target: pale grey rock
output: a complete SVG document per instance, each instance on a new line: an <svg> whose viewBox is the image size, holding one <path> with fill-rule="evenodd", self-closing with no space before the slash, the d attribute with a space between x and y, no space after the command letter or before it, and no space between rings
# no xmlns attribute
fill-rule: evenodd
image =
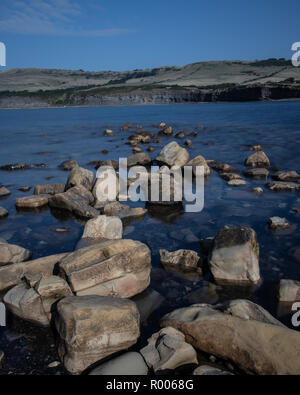
<svg viewBox="0 0 300 395"><path fill-rule="evenodd" d="M143 358L140 353L134 352L128 352L118 357L114 358L94 369L93 369L89 375L96 376L100 376L104 375L111 376L142 376L148 374L148 368Z"/></svg>
<svg viewBox="0 0 300 395"><path fill-rule="evenodd" d="M189 159L189 154L187 150L179 146L178 142L173 141L164 147L156 159L159 162L166 164L171 167L175 166L180 167L182 167L186 165Z"/></svg>
<svg viewBox="0 0 300 395"><path fill-rule="evenodd" d="M115 217L102 215L88 221L85 226L84 231L82 238L100 239L115 240L122 238L123 230L123 226L122 222L119 217Z"/></svg>

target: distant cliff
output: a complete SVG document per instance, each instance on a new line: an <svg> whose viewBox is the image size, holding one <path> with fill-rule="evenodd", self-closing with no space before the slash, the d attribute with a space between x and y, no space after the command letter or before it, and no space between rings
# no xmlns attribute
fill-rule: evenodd
<svg viewBox="0 0 300 395"><path fill-rule="evenodd" d="M207 89L176 87L149 86L141 87L132 87L98 88L83 90L67 90L35 92L30 93L26 92L0 92L0 109L27 108L83 106L124 105L145 105L185 103L218 102L243 102L294 99L300 99L300 85L274 84L271 85L256 85L232 87L221 89Z"/></svg>

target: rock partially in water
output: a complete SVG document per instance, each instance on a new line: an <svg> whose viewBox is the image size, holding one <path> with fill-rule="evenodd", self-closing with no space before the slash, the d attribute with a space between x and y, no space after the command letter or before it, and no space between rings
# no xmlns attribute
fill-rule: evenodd
<svg viewBox="0 0 300 395"><path fill-rule="evenodd" d="M113 202L105 205L104 210L104 214L108 216L116 216L122 219L127 219L141 217L145 215L148 211L147 209L141 208L132 208L129 206L122 204L118 202Z"/></svg>
<svg viewBox="0 0 300 395"><path fill-rule="evenodd" d="M131 376L129 375L136 376L142 376L148 374L148 368L143 358L140 353L134 352L128 352L118 357L114 358L109 361L104 363L98 367L92 370L89 375L96 376L100 376L104 375L111 376Z"/></svg>
<svg viewBox="0 0 300 395"><path fill-rule="evenodd" d="M267 186L271 191L280 192L284 191L287 192L292 192L298 190L300 190L300 184L295 183L291 182L273 181L275 182L268 183Z"/></svg>
<svg viewBox="0 0 300 395"><path fill-rule="evenodd" d="M37 184L34 189L34 194L37 195L44 195L42 194L50 195L54 195L59 193L63 193L65 190L65 184Z"/></svg>
<svg viewBox="0 0 300 395"><path fill-rule="evenodd" d="M59 167L61 170L66 171L70 171L74 169L74 168L79 166L77 162L74 160L68 160L63 162L62 162Z"/></svg>
<svg viewBox="0 0 300 395"><path fill-rule="evenodd" d="M211 376L222 376L233 375L233 374L227 371L219 369L218 368L207 365L204 365L200 366L194 370L193 375Z"/></svg>
<svg viewBox="0 0 300 395"><path fill-rule="evenodd" d="M250 150L253 151L262 151L263 149L264 148L260 145L255 145L251 147Z"/></svg>
<svg viewBox="0 0 300 395"><path fill-rule="evenodd" d="M174 136L179 139L184 139L185 137L185 133L183 132L179 132Z"/></svg>
<svg viewBox="0 0 300 395"><path fill-rule="evenodd" d="M274 179L274 180L286 182L299 182L300 180L300 176L296 171L292 171L286 172L280 171L276 173L271 177Z"/></svg>
<svg viewBox="0 0 300 395"><path fill-rule="evenodd" d="M213 248L209 262L210 269L216 281L219 282L258 283L260 280L259 255L259 246L257 239L256 232L252 229L247 227L235 228L230 228L226 227L219 232L215 239Z"/></svg>
<svg viewBox="0 0 300 395"><path fill-rule="evenodd" d="M289 223L286 219L286 218L275 217L271 217L268 222L269 228L273 230L282 230L290 228L290 224Z"/></svg>
<svg viewBox="0 0 300 395"><path fill-rule="evenodd" d="M127 163L128 167L138 166L147 166L151 165L152 161L151 157L148 154L144 153L139 153L132 155L127 158Z"/></svg>
<svg viewBox="0 0 300 395"><path fill-rule="evenodd" d="M267 169L263 168L255 168L251 169L248 169L245 173L246 177L252 178L255 179L267 179L268 175L269 177L269 172Z"/></svg>
<svg viewBox="0 0 300 395"><path fill-rule="evenodd" d="M2 197L6 197L10 195L11 195L11 193L6 187L2 186L1 188L0 186L0 195L1 199Z"/></svg>
<svg viewBox="0 0 300 395"><path fill-rule="evenodd" d="M140 335L140 328L139 313L134 302L127 300L109 297L93 296L73 297L68 297L60 301L57 306L57 310L56 327L60 337L59 355L67 371L73 374L79 374L93 364L112 354L122 350L126 350L136 343Z"/></svg>
<svg viewBox="0 0 300 395"><path fill-rule="evenodd" d="M186 166L192 166L193 168L193 173L195 177L196 175L196 170L197 166L203 166L204 168L204 175L205 177L209 177L210 175L210 168L207 163L205 158L202 156L200 155L195 158L187 163Z"/></svg>
<svg viewBox="0 0 300 395"><path fill-rule="evenodd" d="M105 215L101 215L97 217L88 221L85 226L84 231L82 238L86 238L97 239L101 240L102 239L113 240L122 239L123 229L122 221L117 217L110 217Z"/></svg>
<svg viewBox="0 0 300 395"><path fill-rule="evenodd" d="M32 253L29 250L19 246L12 244L10 244L4 241L0 240L0 267L2 266L14 264L27 261L31 257Z"/></svg>
<svg viewBox="0 0 300 395"><path fill-rule="evenodd" d="M208 305L199 304L177 310L165 316L161 321L161 327L167 327L172 326L185 334L186 340L192 344L195 348L202 351L232 362L245 372L261 375L300 375L300 333L277 325L259 321L251 318L247 319L224 312L216 307Z"/></svg>
<svg viewBox="0 0 300 395"><path fill-rule="evenodd" d="M223 179L227 181L236 180L240 180L244 179L238 174L232 173L222 173L221 172L220 177Z"/></svg>
<svg viewBox="0 0 300 395"><path fill-rule="evenodd" d="M258 195L262 195L264 192L264 190L260 187L256 187L255 189L254 187L251 191Z"/></svg>
<svg viewBox="0 0 300 395"><path fill-rule="evenodd" d="M263 168L270 167L270 161L266 154L262 151L257 151L246 159L245 164L248 167L259 168Z"/></svg>
<svg viewBox="0 0 300 395"><path fill-rule="evenodd" d="M288 280L282 279L284 280L280 280L279 288L278 293L278 298L280 302L300 302L300 281Z"/></svg>
<svg viewBox="0 0 300 395"><path fill-rule="evenodd" d="M171 126L167 126L169 127L166 127L160 131L159 130L159 135L172 136L173 134L173 128Z"/></svg>
<svg viewBox="0 0 300 395"><path fill-rule="evenodd" d="M37 208L45 206L49 203L49 198L50 200L51 195L45 194L41 195L36 195L28 196L21 198L16 198L15 200L15 204L17 208Z"/></svg>
<svg viewBox="0 0 300 395"><path fill-rule="evenodd" d="M192 148L193 144L191 140L189 139L187 139L184 144L186 144L184 145L190 148Z"/></svg>
<svg viewBox="0 0 300 395"><path fill-rule="evenodd" d="M197 270L200 262L201 262L200 256L194 251L188 250L180 250L173 252L169 252L165 250L160 250L160 259L162 265L174 266L183 270ZM201 271L200 267L199 268Z"/></svg>
<svg viewBox="0 0 300 395"><path fill-rule="evenodd" d="M4 208L0 206L0 218L4 218L8 216L8 211Z"/></svg>
<svg viewBox="0 0 300 395"><path fill-rule="evenodd" d="M1 166L0 165L0 170L14 171L15 170L24 170L29 168L30 166L24 163L16 163L14 164L9 164Z"/></svg>
<svg viewBox="0 0 300 395"><path fill-rule="evenodd" d="M49 199L49 203L50 207L56 208L69 211L82 218L93 218L99 215L99 212L94 208L90 206L94 201L93 194L83 187L78 186L70 189L66 192L54 195Z"/></svg>
<svg viewBox="0 0 300 395"><path fill-rule="evenodd" d="M18 188L19 191L25 192L29 192L31 189L31 187L29 186L26 186Z"/></svg>
<svg viewBox="0 0 300 395"><path fill-rule="evenodd" d="M189 159L189 154L187 150L179 146L178 142L173 141L164 147L158 156L157 155L156 161L163 163L171 167L175 166L178 167L182 167L186 165Z"/></svg>
<svg viewBox="0 0 300 395"><path fill-rule="evenodd" d="M247 182L244 180L234 179L230 181L226 184L229 186L234 187L238 187L247 185Z"/></svg>
<svg viewBox="0 0 300 395"><path fill-rule="evenodd" d="M219 172L225 173L226 172L230 172L234 171L233 167L230 165L225 163L225 164L218 162L214 160L207 160L207 164L216 171Z"/></svg>
<svg viewBox="0 0 300 395"><path fill-rule="evenodd" d="M170 370L174 370L181 366L192 364L198 364L197 353L193 347L185 341L185 335L179 331L171 327L166 327L154 334L148 340L148 345L141 350L140 351L146 362L149 368L153 369L156 372Z"/></svg>
<svg viewBox="0 0 300 395"><path fill-rule="evenodd" d="M3 300L7 309L19 318L37 325L45 326L49 326L52 316L51 310L54 303L63 298L72 295L72 293L66 281L59 277L55 276L49 277L42 277L35 285L31 287L26 283L21 284L14 287L5 295Z"/></svg>
<svg viewBox="0 0 300 395"><path fill-rule="evenodd" d="M60 263L60 272L62 277L67 279L73 292L77 295L96 295L105 296L112 295L121 298L129 298L142 292L148 287L150 282L151 262L151 254L149 248L144 244L140 242L131 240L116 240L114 241L104 241L86 248L82 248L66 256Z"/></svg>
<svg viewBox="0 0 300 395"><path fill-rule="evenodd" d="M94 173L91 171L80 167L76 167L71 170L71 171L68 178L65 189L67 191L72 188L75 187L83 187L87 189L89 191L91 191L93 186L94 180Z"/></svg>
<svg viewBox="0 0 300 395"><path fill-rule="evenodd" d="M25 276L29 277L30 276L40 275L51 276L54 272L56 265L68 254L64 253L63 254L59 254L45 257L30 261L18 263L2 267L0 265L0 291L4 291L12 287L21 283L23 277Z"/></svg>
<svg viewBox="0 0 300 395"><path fill-rule="evenodd" d="M104 136L114 136L115 135L113 131L109 129L106 129L104 132Z"/></svg>

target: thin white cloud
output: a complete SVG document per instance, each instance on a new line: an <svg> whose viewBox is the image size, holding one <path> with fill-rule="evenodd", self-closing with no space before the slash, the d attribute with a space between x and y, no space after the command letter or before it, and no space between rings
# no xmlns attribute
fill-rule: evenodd
<svg viewBox="0 0 300 395"><path fill-rule="evenodd" d="M104 29L85 29L79 26L80 18L84 11L79 4L74 1L66 0L19 0L13 1L1 0L4 12L1 11L0 24L0 32L28 35L70 36L79 37L104 37L115 36L127 33L133 33L134 29L120 28L116 27Z"/></svg>

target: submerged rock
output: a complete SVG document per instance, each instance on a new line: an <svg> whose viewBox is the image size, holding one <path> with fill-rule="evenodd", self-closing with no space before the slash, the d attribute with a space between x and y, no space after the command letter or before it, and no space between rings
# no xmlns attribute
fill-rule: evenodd
<svg viewBox="0 0 300 395"><path fill-rule="evenodd" d="M275 230L281 230L290 228L290 225L286 219L287 218L273 217L269 219L268 224L270 229Z"/></svg>
<svg viewBox="0 0 300 395"><path fill-rule="evenodd" d="M280 172L275 173L272 177L274 180L286 182L296 182L300 181L300 176L296 171L292 171L286 172L278 171Z"/></svg>
<svg viewBox="0 0 300 395"><path fill-rule="evenodd" d="M149 368L153 369L155 372L169 370L174 370L181 366L191 364L198 364L197 353L193 347L185 341L185 335L172 327L165 327L165 328L154 334L148 340L148 345L141 350L140 351L146 362Z"/></svg>
<svg viewBox="0 0 300 395"><path fill-rule="evenodd" d="M204 175L205 177L209 177L210 175L210 168L207 163L204 157L200 155L195 158L187 163L186 166L192 166L193 168L193 173L195 177L196 175L196 170L197 166L203 166L204 168Z"/></svg>
<svg viewBox="0 0 300 395"><path fill-rule="evenodd" d="M118 357L114 358L94 369L93 369L89 375L96 376L103 376L101 375L114 376L118 375L121 376L130 376L128 375L137 376L142 376L148 374L148 368L143 358L140 353L134 352L128 352Z"/></svg>
<svg viewBox="0 0 300 395"><path fill-rule="evenodd" d="M129 298L142 292L148 287L150 282L151 260L151 254L149 248L144 244L140 242L131 240L117 240L98 243L86 248L82 248L66 256L60 263L60 272L63 278L67 279L73 292L77 295L96 295L105 296L112 295L121 298Z"/></svg>
<svg viewBox="0 0 300 395"><path fill-rule="evenodd" d="M68 178L65 189L65 192L74 187L83 187L90 191L92 190L94 179L94 173L91 171L80 167L76 167L71 170L71 171Z"/></svg>
<svg viewBox="0 0 300 395"><path fill-rule="evenodd" d="M197 270L199 262L201 262L200 256L194 251L188 250L180 250L173 252L169 252L165 250L159 250L161 263L163 265L174 266L183 270Z"/></svg>
<svg viewBox="0 0 300 395"><path fill-rule="evenodd" d="M255 168L251 169L248 169L245 173L246 177L252 178L255 179L267 179L268 175L269 177L269 172L267 169L263 168Z"/></svg>
<svg viewBox="0 0 300 395"><path fill-rule="evenodd" d="M26 186L18 188L19 191L25 192L29 192L31 189L31 187L29 186Z"/></svg>
<svg viewBox="0 0 300 395"><path fill-rule="evenodd" d="M278 192L285 191L289 192L289 191L293 192L292 191L300 190L300 184L289 182L275 181L267 184L268 188L272 191Z"/></svg>
<svg viewBox="0 0 300 395"><path fill-rule="evenodd" d="M123 231L123 227L122 222L118 217L109 217L105 215L102 215L88 221L85 226L84 231L82 238L101 239L113 240L122 238Z"/></svg>
<svg viewBox="0 0 300 395"><path fill-rule="evenodd" d="M189 154L187 150L179 146L177 142L174 141L165 146L157 157L156 161L166 164L171 167L174 166L182 167L186 165L189 159Z"/></svg>
<svg viewBox="0 0 300 395"><path fill-rule="evenodd" d="M300 302L300 283L299 281L289 280L283 280L285 279L281 280L280 281L278 292L278 298L280 302Z"/></svg>
<svg viewBox="0 0 300 395"><path fill-rule="evenodd" d="M299 375L300 371L300 333L275 324L263 322L257 319L249 318L242 318L236 315L232 315L222 311L222 308L208 305L199 304L177 310L165 316L161 321L161 327L167 327L171 326L185 334L186 340L190 343L197 349L223 359L230 361L247 373L254 373L260 375Z"/></svg>
<svg viewBox="0 0 300 395"><path fill-rule="evenodd" d="M222 173L221 172L220 177L223 179L227 181L236 180L240 180L244 179L238 174L232 173Z"/></svg>
<svg viewBox="0 0 300 395"><path fill-rule="evenodd" d="M6 242L0 240L0 267L2 266L14 264L26 261L30 258L32 254L29 250L13 244L10 244Z"/></svg>
<svg viewBox="0 0 300 395"><path fill-rule="evenodd" d="M53 304L64 297L72 295L72 293L66 281L61 278L56 276L46 277L42 277L32 286L25 283L18 285L13 288L5 295L3 300L7 309L13 313L13 314L22 319L37 325L45 326L49 326L52 316L51 309Z"/></svg>
<svg viewBox="0 0 300 395"><path fill-rule="evenodd" d="M224 173L227 172L232 172L234 170L232 166L228 164L225 163L225 164L218 162L214 160L208 160L207 163L210 167L214 169L215 171Z"/></svg>
<svg viewBox="0 0 300 395"><path fill-rule="evenodd" d="M0 186L0 197L6 197L10 195L11 193L6 187L2 186L1 188Z"/></svg>
<svg viewBox="0 0 300 395"><path fill-rule="evenodd" d="M15 203L16 207L19 208L37 208L42 207L48 204L49 202L50 195L42 194L44 195L36 195L28 196L21 198L16 198Z"/></svg>
<svg viewBox="0 0 300 395"><path fill-rule="evenodd" d="M1 207L0 208L0 218L4 218L8 216L8 212L5 208Z"/></svg>
<svg viewBox="0 0 300 395"><path fill-rule="evenodd" d="M213 248L209 262L210 269L214 277L217 282L259 283L260 279L259 258L259 245L257 241L256 232L252 229L247 227L235 228L230 228L226 227L219 232L215 239Z"/></svg>
<svg viewBox="0 0 300 395"><path fill-rule="evenodd" d="M129 300L119 299L110 297L92 296L86 296L82 297L68 297L60 301L57 306L57 310L56 327L60 337L59 355L66 369L73 374L79 374L93 364L102 359L119 351L127 349L136 343L140 335L139 323L139 314L135 303Z"/></svg>
<svg viewBox="0 0 300 395"><path fill-rule="evenodd" d="M30 166L24 163L16 163L14 164L9 164L1 166L0 165L0 170L14 171L15 170L24 170L29 168Z"/></svg>
<svg viewBox="0 0 300 395"><path fill-rule="evenodd" d="M250 156L246 159L245 164L247 167L262 168L270 167L270 161L266 154L262 151L257 151L257 152Z"/></svg>
<svg viewBox="0 0 300 395"><path fill-rule="evenodd" d="M65 184L38 184L37 186L36 184L34 191L34 195L44 195L42 194L50 195L54 195L59 193L63 193L65 190Z"/></svg>

